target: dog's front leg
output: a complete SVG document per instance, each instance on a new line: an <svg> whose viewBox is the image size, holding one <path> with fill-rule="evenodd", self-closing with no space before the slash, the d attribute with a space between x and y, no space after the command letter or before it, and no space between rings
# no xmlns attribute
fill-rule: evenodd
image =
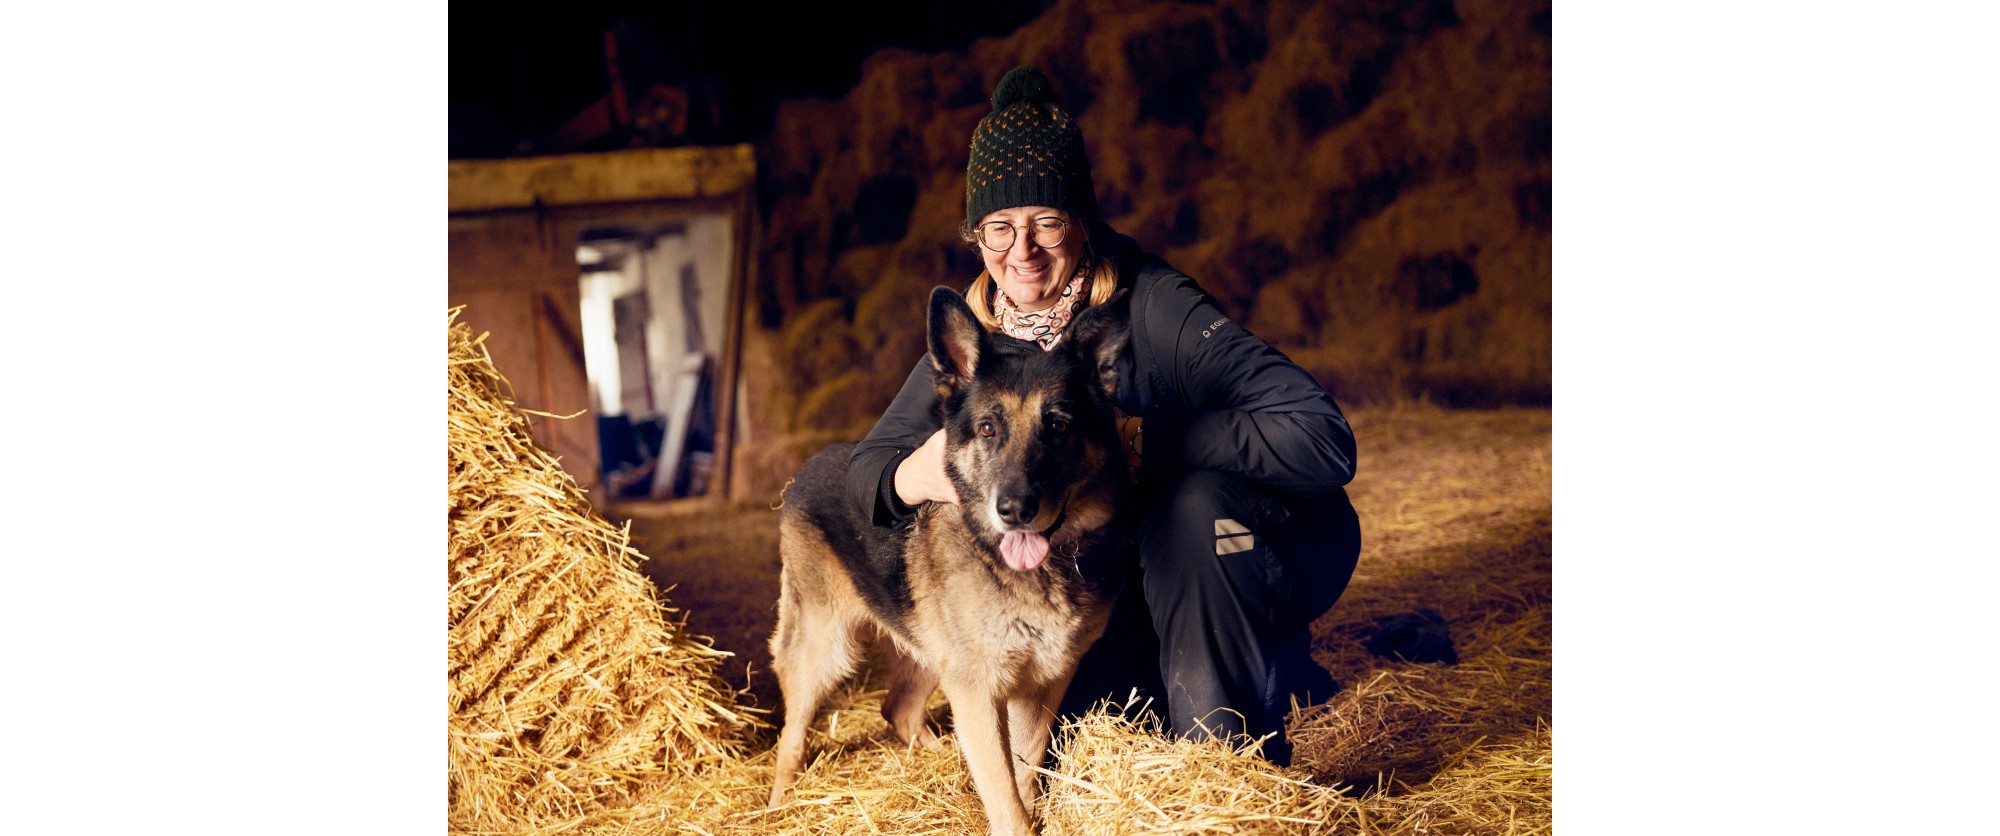
<svg viewBox="0 0 2000 836"><path fill-rule="evenodd" d="M881 712L899 739L906 745L929 749L938 747L938 740L928 727L925 704L929 696L938 687L939 677L907 653L892 640L885 638L880 645L889 662L890 682Z"/></svg>
<svg viewBox="0 0 2000 836"><path fill-rule="evenodd" d="M988 819L990 832L996 836L1021 836L1032 833L1027 810L1016 791L1004 703L987 690L976 686L968 688L947 679L944 687L954 715L954 726L970 772Z"/></svg>
<svg viewBox="0 0 2000 836"><path fill-rule="evenodd" d="M1066 676L1038 690L1016 695L1008 700L1011 755L1015 771L1016 789L1024 807L1032 811L1039 795L1040 775L1029 766L1042 767L1045 759L1057 711L1071 676Z"/></svg>

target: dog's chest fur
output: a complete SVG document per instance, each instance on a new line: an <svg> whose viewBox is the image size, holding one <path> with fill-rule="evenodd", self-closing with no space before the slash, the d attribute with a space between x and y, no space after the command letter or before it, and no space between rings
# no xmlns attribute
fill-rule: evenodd
<svg viewBox="0 0 2000 836"><path fill-rule="evenodd" d="M1082 545L1073 538L1054 538L1048 560L1031 571L1015 571L1000 564L953 516L955 509L926 508L912 528L904 547L913 607L912 617L927 627L908 632L933 638L932 646L911 648L913 654L939 672L984 671L1000 679L988 685L1004 691L1044 683L1066 674L1078 656L1101 634L1110 609L1106 591L1078 576L1074 559Z"/></svg>

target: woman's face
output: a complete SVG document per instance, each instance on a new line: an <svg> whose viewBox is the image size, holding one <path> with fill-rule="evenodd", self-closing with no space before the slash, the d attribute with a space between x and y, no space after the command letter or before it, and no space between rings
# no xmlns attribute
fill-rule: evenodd
<svg viewBox="0 0 2000 836"><path fill-rule="evenodd" d="M1055 303L1081 260L1088 233L1084 224L1078 223L1066 213L1049 207L1029 206L1001 210L983 217L976 229L984 231L986 241L998 241L1006 232L990 224L1010 224L1014 227L1011 244L1006 251L997 252L983 244L979 245L985 267L1000 288L1024 313L1042 310ZM1057 247L1043 247L1036 243L1035 224L1046 219L1056 219L1067 223Z"/></svg>

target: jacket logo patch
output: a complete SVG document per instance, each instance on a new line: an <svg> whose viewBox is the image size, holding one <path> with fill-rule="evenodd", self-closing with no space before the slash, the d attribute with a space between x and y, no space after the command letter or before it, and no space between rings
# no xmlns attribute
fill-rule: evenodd
<svg viewBox="0 0 2000 836"><path fill-rule="evenodd" d="M1255 547L1255 536L1248 528L1236 520L1226 518L1214 520L1214 531L1217 538L1216 555L1226 555L1246 551Z"/></svg>
<svg viewBox="0 0 2000 836"><path fill-rule="evenodd" d="M1216 320L1208 325L1201 333L1203 338L1207 338L1211 336L1214 331L1219 330L1220 326L1228 321L1226 317Z"/></svg>

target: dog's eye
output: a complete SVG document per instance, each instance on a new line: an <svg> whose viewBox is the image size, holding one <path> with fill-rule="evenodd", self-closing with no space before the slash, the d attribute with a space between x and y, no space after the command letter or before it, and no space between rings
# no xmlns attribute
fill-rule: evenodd
<svg viewBox="0 0 2000 836"><path fill-rule="evenodd" d="M976 430L979 436L988 438L993 437L996 433L996 427L989 421L982 421L977 425Z"/></svg>
<svg viewBox="0 0 2000 836"><path fill-rule="evenodd" d="M1069 427L1069 422L1061 418L1055 418L1050 421L1049 426L1050 430L1054 433L1059 434L1065 433Z"/></svg>

